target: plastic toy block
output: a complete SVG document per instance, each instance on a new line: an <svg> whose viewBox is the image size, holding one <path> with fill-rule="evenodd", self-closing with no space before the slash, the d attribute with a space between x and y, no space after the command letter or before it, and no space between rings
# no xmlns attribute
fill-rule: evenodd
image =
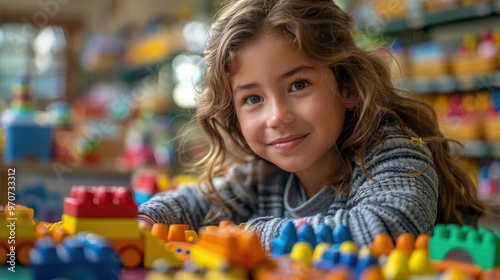
<svg viewBox="0 0 500 280"><path fill-rule="evenodd" d="M314 248L313 255L313 261L318 261L322 259L323 253L327 250L331 249L331 245L330 243L322 242L321 243L317 243L319 244Z"/></svg>
<svg viewBox="0 0 500 280"><path fill-rule="evenodd" d="M439 272L444 272L450 270L454 270L459 271L471 277L471 279L479 279L483 272L482 268L479 267L473 264L466 263L461 261L450 261L446 260L448 261L430 261L432 262L432 266Z"/></svg>
<svg viewBox="0 0 500 280"><path fill-rule="evenodd" d="M194 243L198 241L199 240L197 232L194 230L187 230L183 233L185 233L185 238L186 242Z"/></svg>
<svg viewBox="0 0 500 280"><path fill-rule="evenodd" d="M341 254L356 254L358 250L358 248L354 242L352 241L345 241L341 243L339 247L339 252L340 250Z"/></svg>
<svg viewBox="0 0 500 280"><path fill-rule="evenodd" d="M248 278L246 273L242 270L238 268L230 268L230 269L226 271L210 270L205 273L205 280L218 280L222 279L233 280L247 280Z"/></svg>
<svg viewBox="0 0 500 280"><path fill-rule="evenodd" d="M494 268L500 264L499 238L489 229L483 228L476 229L469 226L460 226L452 224L445 225L441 224L435 227L433 235L429 241L430 259L440 261L446 260L449 254L459 250L468 254L475 265L480 267L486 270Z"/></svg>
<svg viewBox="0 0 500 280"><path fill-rule="evenodd" d="M428 250L429 248L429 240L431 236L428 234L421 234L416 238L415 243L415 249L423 249Z"/></svg>
<svg viewBox="0 0 500 280"><path fill-rule="evenodd" d="M167 264L172 268L180 268L183 264L183 260L177 257L174 252L163 243L163 241L154 236L148 231L143 231L144 239L144 260L143 264L145 268L151 268L156 260L160 259L164 259Z"/></svg>
<svg viewBox="0 0 500 280"><path fill-rule="evenodd" d="M144 246L144 242L142 238L140 239L116 239L110 240L111 245L115 251L119 256L121 264L127 269L131 269L136 268L142 265L143 261Z"/></svg>
<svg viewBox="0 0 500 280"><path fill-rule="evenodd" d="M64 203L63 210L65 214L81 218L134 218L138 215L137 204L135 203L131 189L123 187L105 187L101 186L95 187L75 186L70 189L70 195L64 199Z"/></svg>
<svg viewBox="0 0 500 280"><path fill-rule="evenodd" d="M0 212L0 239L6 239L13 235L16 238L35 238L35 232L36 224L33 220L33 210L29 208L16 208L16 210L12 212L13 216L9 211Z"/></svg>
<svg viewBox="0 0 500 280"><path fill-rule="evenodd" d="M141 204L149 200L149 199L154 195L150 193L146 193L138 190L134 190L134 199L136 203L140 205Z"/></svg>
<svg viewBox="0 0 500 280"><path fill-rule="evenodd" d="M182 241L182 242L186 241L185 238L185 231L190 229L188 224L171 224L169 227L167 240L170 241Z"/></svg>
<svg viewBox="0 0 500 280"><path fill-rule="evenodd" d="M64 214L62 216L62 228L71 235L74 235L79 232L86 231L93 232L110 239L139 239L141 236L141 230L139 229L138 222L135 218L128 219L122 218L107 219L103 218L78 218Z"/></svg>
<svg viewBox="0 0 500 280"><path fill-rule="evenodd" d="M341 243L345 241L353 241L351 233L348 227L347 227L343 225L337 225L333 231L333 243Z"/></svg>
<svg viewBox="0 0 500 280"><path fill-rule="evenodd" d="M168 225L160 223L154 223L151 229L151 233L159 239L163 241L163 242L167 242L168 240L168 234L169 230Z"/></svg>
<svg viewBox="0 0 500 280"><path fill-rule="evenodd" d="M17 205L14 206L14 210L11 212L9 207L8 206L4 207L4 212L7 218L8 217L17 217L22 216L27 219L29 220L33 220L34 218L34 211L32 208L26 207L27 206L17 204Z"/></svg>
<svg viewBox="0 0 500 280"><path fill-rule="evenodd" d="M57 245L51 238L45 237L38 239L33 249L30 254L31 265L33 279L43 280L44 279L73 279L77 280L90 279L119 279L121 266L117 255L106 240L94 234L86 234L66 238L62 244Z"/></svg>
<svg viewBox="0 0 500 280"><path fill-rule="evenodd" d="M237 234L237 248L238 254L242 254L243 266L247 272L251 272L257 267L264 264L269 264L271 261L265 251L262 247L259 238L256 233L243 230Z"/></svg>
<svg viewBox="0 0 500 280"><path fill-rule="evenodd" d="M428 251L425 249L415 249L411 255L409 259L408 265L411 275L426 276L436 275L437 272L432 265L430 261Z"/></svg>
<svg viewBox="0 0 500 280"><path fill-rule="evenodd" d="M366 254L365 255L361 254L361 250L358 256L358 260L354 270L354 275L355 279L360 279L361 275L363 275L367 269L373 266L379 266L378 264L378 260L374 255Z"/></svg>
<svg viewBox="0 0 500 280"><path fill-rule="evenodd" d="M355 270L358 259L356 254L354 253L341 253L339 259L339 264L342 265L347 266Z"/></svg>
<svg viewBox="0 0 500 280"><path fill-rule="evenodd" d="M223 220L219 222L219 228L224 228L228 226L233 226L235 225L234 221L228 220Z"/></svg>
<svg viewBox="0 0 500 280"><path fill-rule="evenodd" d="M0 239L0 266L1 266L7 263L14 265L16 262L22 265L29 265L29 253L33 246L36 240L35 238L15 238L15 244L9 244L7 239ZM10 251L11 247L15 248L14 252Z"/></svg>
<svg viewBox="0 0 500 280"><path fill-rule="evenodd" d="M340 265L335 267L327 273L323 279L326 280L346 279L354 279L352 268Z"/></svg>
<svg viewBox="0 0 500 280"><path fill-rule="evenodd" d="M299 242L306 242L310 244L313 249L317 244L316 237L314 230L311 225L307 224L304 224L300 229L297 234Z"/></svg>
<svg viewBox="0 0 500 280"><path fill-rule="evenodd" d="M28 124L24 125L20 124L9 124L5 126L6 130L6 135L5 146L3 156L5 162L23 161L28 159L32 160L35 159L41 162L46 162L52 160L52 140L53 130L52 126L46 125Z"/></svg>
<svg viewBox="0 0 500 280"><path fill-rule="evenodd" d="M327 271L313 267L309 267L305 266L303 262L299 261L290 261L290 259L285 257L278 257L274 259L275 261L275 266L264 266L256 270L252 275L253 277L250 279L261 280L270 280L293 279L323 279Z"/></svg>
<svg viewBox="0 0 500 280"><path fill-rule="evenodd" d="M250 273L258 266L271 263L271 261L262 247L256 233L244 230L234 224L230 224L217 229L211 228L206 228L199 231L199 239L197 243L193 245L191 252L191 261L198 267L206 269L223 269L226 267L238 267Z"/></svg>
<svg viewBox="0 0 500 280"><path fill-rule="evenodd" d="M237 247L237 240L236 235L225 231L211 232L199 231L199 239L197 245L193 247L192 254L192 261L195 256L194 250L200 247L208 249L212 254L216 254L220 256L226 262L230 264L238 263L242 263L241 259L242 255L235 254L235 250ZM199 260L194 260L197 262Z"/></svg>
<svg viewBox="0 0 500 280"><path fill-rule="evenodd" d="M313 251L312 246L308 243L299 241L293 246L292 251L291 251L289 256L291 260L303 262L307 267L311 267L312 265L312 259Z"/></svg>
<svg viewBox="0 0 500 280"><path fill-rule="evenodd" d="M400 235L399 235L396 241L396 249L402 250L402 251L406 252L408 256L410 256L414 249L415 245L415 236L410 233L404 233Z"/></svg>
<svg viewBox="0 0 500 280"><path fill-rule="evenodd" d="M410 273L408 266L408 255L403 251L398 249L394 249L389 255L386 263L383 268L383 274L385 279L409 279Z"/></svg>
<svg viewBox="0 0 500 280"><path fill-rule="evenodd" d="M333 232L330 226L323 224L321 224L316 233L316 239L318 243L322 243L321 242L333 244Z"/></svg>
<svg viewBox="0 0 500 280"><path fill-rule="evenodd" d="M395 245L391 236L387 234L382 234L375 237L372 244L372 249L375 255L379 256L382 255L389 255L392 250L393 250Z"/></svg>
<svg viewBox="0 0 500 280"><path fill-rule="evenodd" d="M324 270L329 270L336 266L339 262L340 256L340 252L337 250L325 250L323 254L321 259L315 262L313 266L320 268Z"/></svg>
<svg viewBox="0 0 500 280"><path fill-rule="evenodd" d="M171 241L164 244L171 249L176 255L179 258L185 261L190 259L191 257L191 253L193 245L193 243L175 241Z"/></svg>
<svg viewBox="0 0 500 280"><path fill-rule="evenodd" d="M383 272L382 271L381 267L377 265L378 266L371 266L365 269L357 279L362 280L384 280Z"/></svg>
<svg viewBox="0 0 500 280"><path fill-rule="evenodd" d="M293 246L297 241L298 243L298 238L296 230L293 222L287 222L283 227L280 236L272 242L272 255L278 256L288 254L290 253Z"/></svg>
<svg viewBox="0 0 500 280"><path fill-rule="evenodd" d="M197 245L192 247L191 254L191 261L198 267L204 269L221 269L228 266L228 262L226 258L220 254L216 253L208 248Z"/></svg>

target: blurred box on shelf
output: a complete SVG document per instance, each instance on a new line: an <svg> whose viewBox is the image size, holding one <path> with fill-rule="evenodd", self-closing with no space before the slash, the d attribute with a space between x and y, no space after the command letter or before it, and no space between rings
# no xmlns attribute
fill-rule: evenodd
<svg viewBox="0 0 500 280"><path fill-rule="evenodd" d="M478 55L471 55L467 56L459 55L454 55L451 59L451 72L457 75L466 74L471 74L478 75L485 74L483 75L489 74L493 72L497 69L498 65L498 59L496 56L486 57Z"/></svg>

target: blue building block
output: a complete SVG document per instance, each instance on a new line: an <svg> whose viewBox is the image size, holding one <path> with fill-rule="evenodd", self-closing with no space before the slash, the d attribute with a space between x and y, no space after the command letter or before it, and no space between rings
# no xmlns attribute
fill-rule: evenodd
<svg viewBox="0 0 500 280"><path fill-rule="evenodd" d="M347 227L343 225L337 225L333 231L333 240L334 244L338 244L342 243L346 241L353 241L351 233L348 227Z"/></svg>
<svg viewBox="0 0 500 280"><path fill-rule="evenodd" d="M330 270L334 267L339 264L340 258L340 251L337 249L333 249L332 247L332 249L324 251L324 252L321 259L314 264L314 266L325 270Z"/></svg>
<svg viewBox="0 0 500 280"><path fill-rule="evenodd" d="M280 236L272 242L272 246L271 251L272 255L277 256L285 255L290 253L295 243L298 242L298 238L296 230L293 222L287 222L283 227Z"/></svg>
<svg viewBox="0 0 500 280"><path fill-rule="evenodd" d="M145 202L150 199L153 195L153 194L145 192L141 192L141 191L134 190L134 198L135 202L139 205Z"/></svg>
<svg viewBox="0 0 500 280"><path fill-rule="evenodd" d="M37 280L60 279L86 280L95 279L119 279L121 266L118 255L113 250L109 243L104 239L94 234L88 233L81 233L74 237L69 237L65 238L62 244L58 245L49 237L45 237L38 239L30 253L30 259L33 279Z"/></svg>
<svg viewBox="0 0 500 280"><path fill-rule="evenodd" d="M354 271L354 275L355 279L360 279L361 276L364 271L368 268L372 266L376 266L379 265L378 261L376 257L372 255L368 255L366 256L360 256L357 263L356 267Z"/></svg>
<svg viewBox="0 0 500 280"><path fill-rule="evenodd" d="M49 125L25 124L8 124L5 126L6 132L6 138L4 152L4 161L7 162L22 161L28 159L35 159L38 161L50 161L52 158L52 134L53 128Z"/></svg>
<svg viewBox="0 0 500 280"><path fill-rule="evenodd" d="M298 241L305 242L310 244L312 248L315 248L317 244L316 237L314 230L311 225L307 224L304 224L300 229L298 233Z"/></svg>
<svg viewBox="0 0 500 280"><path fill-rule="evenodd" d="M322 242L326 243L333 244L333 233L331 227L327 225L323 224L321 224L316 233L316 239L318 243L322 243Z"/></svg>

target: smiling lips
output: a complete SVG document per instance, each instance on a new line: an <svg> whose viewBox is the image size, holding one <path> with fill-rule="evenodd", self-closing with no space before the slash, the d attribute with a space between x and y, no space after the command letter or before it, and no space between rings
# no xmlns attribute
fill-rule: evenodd
<svg viewBox="0 0 500 280"><path fill-rule="evenodd" d="M299 145L307 136L307 133L306 135L292 136L281 138L280 138L269 143L268 145L277 150L282 151L286 151L291 149Z"/></svg>

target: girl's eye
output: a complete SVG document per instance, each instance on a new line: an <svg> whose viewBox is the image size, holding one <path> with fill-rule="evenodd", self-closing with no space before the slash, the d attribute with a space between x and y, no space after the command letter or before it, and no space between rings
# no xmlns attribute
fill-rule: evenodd
<svg viewBox="0 0 500 280"><path fill-rule="evenodd" d="M293 82L291 86L290 91L294 92L295 91L299 91L305 89L310 83L307 81L303 80L299 80L294 82Z"/></svg>
<svg viewBox="0 0 500 280"><path fill-rule="evenodd" d="M263 101L263 98L259 96L255 95L251 95L244 99L244 103L248 105L253 105L255 104Z"/></svg>

